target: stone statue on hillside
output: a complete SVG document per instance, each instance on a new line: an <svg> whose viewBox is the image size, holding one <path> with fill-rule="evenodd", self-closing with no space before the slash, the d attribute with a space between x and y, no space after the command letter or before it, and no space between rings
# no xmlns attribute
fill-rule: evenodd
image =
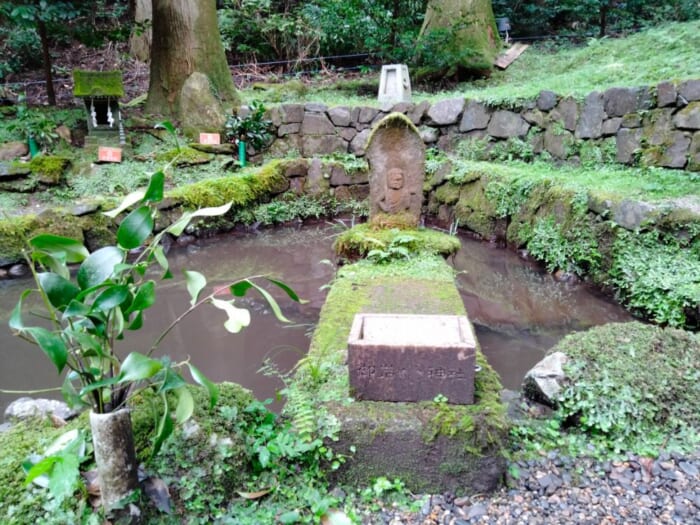
<svg viewBox="0 0 700 525"><path fill-rule="evenodd" d="M402 213L411 225L417 225L420 218L422 203L422 192L425 168L425 147L417 129L403 114L393 113L379 122L372 131L366 151L370 172L370 220L374 219L377 215L384 214L394 215Z"/></svg>

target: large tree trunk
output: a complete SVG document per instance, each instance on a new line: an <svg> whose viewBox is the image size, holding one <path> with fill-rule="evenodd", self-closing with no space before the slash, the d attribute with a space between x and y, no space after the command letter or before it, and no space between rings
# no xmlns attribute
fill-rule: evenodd
<svg viewBox="0 0 700 525"><path fill-rule="evenodd" d="M151 0L130 0L130 10L132 10L132 19L134 22L134 26L140 29L132 34L129 41L130 54L142 62L148 62L150 58L150 54L152 39L152 4Z"/></svg>
<svg viewBox="0 0 700 525"><path fill-rule="evenodd" d="M495 23L491 0L429 0L424 21L419 38L419 55L418 60L425 68L424 73L435 75L488 75L500 46L500 40Z"/></svg>
<svg viewBox="0 0 700 525"><path fill-rule="evenodd" d="M216 0L153 0L153 29L151 53L150 82L146 108L147 112L181 119L180 96L184 82L195 72L204 74L208 79L212 90L221 102L230 105L238 105L238 98L227 63L217 24Z"/></svg>

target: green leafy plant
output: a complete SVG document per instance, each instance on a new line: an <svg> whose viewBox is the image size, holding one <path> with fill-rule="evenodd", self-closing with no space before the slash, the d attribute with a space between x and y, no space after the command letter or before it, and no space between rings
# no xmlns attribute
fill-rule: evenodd
<svg viewBox="0 0 700 525"><path fill-rule="evenodd" d="M15 119L7 127L8 131L21 136L26 140L33 138L42 149L47 150L51 149L59 137L56 131L57 124L55 120L40 110L27 107L24 97L19 97Z"/></svg>
<svg viewBox="0 0 700 525"><path fill-rule="evenodd" d="M10 318L10 327L16 335L40 347L60 373L68 370L63 387L64 396L73 406L90 406L95 413L109 413L126 406L130 398L142 389L153 389L158 395L161 405L153 451L157 451L173 429L172 408L177 422L185 421L192 413L193 403L180 370L187 367L194 381L206 388L212 405L217 401L217 388L191 362L173 363L166 357L155 359L151 356L171 330L184 318L204 304L210 304L226 314L225 329L235 334L250 323L250 312L233 303L252 289L260 291L279 320L286 321L275 299L252 278L242 279L200 297L207 284L205 277L196 271L185 271L186 285L191 298L189 307L160 334L146 352L131 351L125 354L122 348L129 348L125 340L128 333L143 327L145 311L155 303L157 282L148 271L160 268L162 278L172 277L161 242L165 235L179 236L194 218L219 216L229 210L231 204L186 212L168 227L154 234L157 205L163 197L164 173L158 171L151 177L148 189L130 194L118 208L105 214L113 218L135 205L133 210L122 219L116 234L117 245L101 248L91 253L77 240L43 233L30 239L27 261L32 269L36 287L24 291ZM32 293L40 295L43 311L41 315L49 324L31 326L24 323L25 300ZM280 281L267 281L285 291L290 298L299 300L295 293ZM176 393L178 403L171 408L168 392ZM68 265L81 263L73 278ZM220 297L223 290L228 290L234 298L226 300Z"/></svg>
<svg viewBox="0 0 700 525"><path fill-rule="evenodd" d="M394 260L407 259L411 258L411 253L415 246L417 238L408 234L396 234L388 245L381 241L375 240L381 246L371 250L367 253L366 258L371 261L377 264L386 264Z"/></svg>
<svg viewBox="0 0 700 525"><path fill-rule="evenodd" d="M264 118L265 116L265 108L261 101L253 100L250 105L250 114L246 116L230 115L225 124L225 135L227 140L231 143L236 144L240 142L244 142L259 151L267 145L271 138L270 129L271 121Z"/></svg>

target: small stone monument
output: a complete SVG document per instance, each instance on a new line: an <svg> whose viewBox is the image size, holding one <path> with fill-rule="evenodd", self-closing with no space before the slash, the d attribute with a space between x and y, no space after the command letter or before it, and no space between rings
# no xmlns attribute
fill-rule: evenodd
<svg viewBox="0 0 700 525"><path fill-rule="evenodd" d="M476 342L471 325L466 316L440 315L357 314L354 319L348 342L348 359L350 394L359 400L407 402L428 401L441 394L452 404L474 404L474 385Z"/></svg>
<svg viewBox="0 0 700 525"><path fill-rule="evenodd" d="M125 144L125 137L118 99L124 96L121 71L95 71L73 70L74 87L73 92L76 97L83 98L87 114L88 132L89 137L95 137L114 141L119 140L119 144Z"/></svg>
<svg viewBox="0 0 700 525"><path fill-rule="evenodd" d="M382 65L378 98L379 103L388 103L411 102L411 87L409 74L407 65L403 64Z"/></svg>
<svg viewBox="0 0 700 525"><path fill-rule="evenodd" d="M404 114L392 113L376 124L370 136L366 150L370 173L369 177L370 189L370 219L374 220L380 214L396 215L401 214L413 227L419 223L421 212L425 171L425 147L418 131L412 123Z"/></svg>

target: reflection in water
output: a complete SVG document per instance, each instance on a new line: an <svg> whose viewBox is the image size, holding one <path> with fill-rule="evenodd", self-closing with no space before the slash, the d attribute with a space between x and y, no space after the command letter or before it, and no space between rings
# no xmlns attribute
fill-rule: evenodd
<svg viewBox="0 0 700 525"><path fill-rule="evenodd" d="M319 289L333 278L333 269L320 261L332 258L332 227L317 225L301 228L280 228L249 235L230 234L172 250L169 257L174 275L181 275L181 269L195 269L207 276L211 287L252 275L266 274L284 281L309 303L302 305L289 301L284 294L275 293L285 314L294 324L279 323L264 302L253 294L243 300L253 313L251 325L239 334L230 334L223 329L224 313L206 306L194 312L164 340L158 352L178 361L190 358L212 380L237 382L251 389L261 399L272 397L281 386L279 380L256 373L267 358L271 359L281 371L289 371L308 349L309 337L326 296ZM506 387L517 389L525 372L542 357L545 351L568 333L602 323L630 319L622 309L590 292L585 286L574 286L556 282L549 276L510 252L462 237L463 248L452 261L460 272L457 281L470 317L476 326L477 336L488 359L501 375ZM55 370L39 349L12 336L7 326L8 317L22 290L30 285L26 280L0 282L0 389L28 390L60 385ZM157 307L147 311L145 329L128 335L121 348L122 355L131 350L145 351L167 324L189 306L189 298L180 279L175 278L159 287ZM0 411L4 409L15 396L0 393Z"/></svg>
<svg viewBox="0 0 700 525"><path fill-rule="evenodd" d="M302 305L293 302L284 294L267 287L277 299L286 317L292 321L292 325L278 322L265 301L252 290L243 300L252 313L251 325L238 334L230 334L222 327L226 314L206 304L191 314L166 337L155 355L169 355L175 362L191 357L194 364L212 380L237 382L250 389L261 399L274 398L277 390L282 386L279 380L257 373L267 358L271 359L280 371L289 371L308 349L309 335L317 319L326 294L318 289L332 279L334 269L320 261L331 258L332 230L323 224L300 229L291 227L265 231L255 235L229 235L201 241L184 248L175 248L168 254L175 279L163 282L159 288L156 307L146 311L144 329L128 334L118 350L122 356L133 350L146 352L155 338L172 320L189 307L189 298L181 277L183 269L196 269L207 277L210 289L240 278L255 275L266 275L282 280L293 288L300 297L310 302ZM60 385L55 370L38 348L12 336L7 325L8 317L22 290L31 284L28 280L0 282L0 359L3 364L0 370L0 390L31 390ZM0 410L4 410L15 396L0 393Z"/></svg>
<svg viewBox="0 0 700 525"><path fill-rule="evenodd" d="M478 340L488 360L500 374L505 388L518 389L526 372L541 359L546 351L567 334L609 322L630 321L632 317L621 307L582 284L560 283L535 265L524 261L512 252L461 236L462 248L452 261L458 272L457 283L470 319L474 323Z"/></svg>

